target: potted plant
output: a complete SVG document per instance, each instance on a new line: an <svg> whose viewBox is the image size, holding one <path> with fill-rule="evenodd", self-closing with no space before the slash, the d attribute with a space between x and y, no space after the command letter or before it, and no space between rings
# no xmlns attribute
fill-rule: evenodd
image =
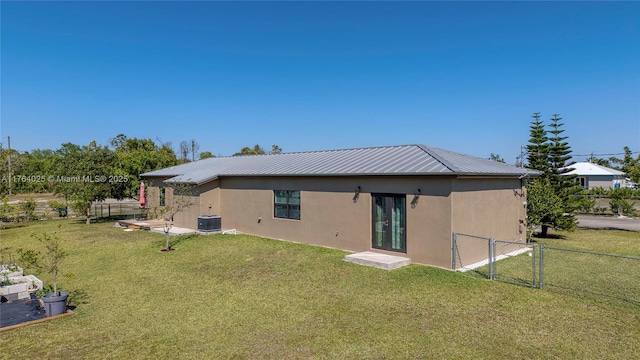
<svg viewBox="0 0 640 360"><path fill-rule="evenodd" d="M65 291L58 291L57 282L58 276L61 275L61 264L67 256L67 252L63 248L61 239L57 233L47 233L46 231L41 234L31 234L45 247L42 253L31 250L27 250L19 249L20 259L23 265L41 271L48 272L51 276L53 287L53 292L44 294L41 299L44 306L47 317L59 315L66 312L66 306L69 292Z"/></svg>

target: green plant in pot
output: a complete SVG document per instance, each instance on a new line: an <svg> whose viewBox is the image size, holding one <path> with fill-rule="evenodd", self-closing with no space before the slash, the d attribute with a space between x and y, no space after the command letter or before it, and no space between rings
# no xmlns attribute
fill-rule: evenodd
<svg viewBox="0 0 640 360"><path fill-rule="evenodd" d="M37 239L44 248L42 252L30 250L19 249L21 263L26 267L31 268L40 272L46 272L50 274L53 286L53 291L43 295L41 299L48 317L62 314L66 312L66 306L69 292L65 291L58 291L57 280L61 274L61 264L68 254L63 247L63 242L57 233L48 233L46 231L40 234L32 234L33 237ZM67 277L71 274L63 274Z"/></svg>

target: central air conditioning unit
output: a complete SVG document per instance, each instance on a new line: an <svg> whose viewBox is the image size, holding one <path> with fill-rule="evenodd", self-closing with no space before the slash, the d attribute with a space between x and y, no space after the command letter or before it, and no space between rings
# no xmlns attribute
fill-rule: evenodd
<svg viewBox="0 0 640 360"><path fill-rule="evenodd" d="M221 217L216 215L203 215L198 217L198 225L197 229L200 231L207 232L221 231Z"/></svg>

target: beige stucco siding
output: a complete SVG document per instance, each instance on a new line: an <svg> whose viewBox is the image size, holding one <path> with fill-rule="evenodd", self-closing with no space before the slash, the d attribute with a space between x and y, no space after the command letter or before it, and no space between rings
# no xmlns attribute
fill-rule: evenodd
<svg viewBox="0 0 640 360"><path fill-rule="evenodd" d="M452 231L501 239L525 240L524 223L524 194L518 179L498 178L459 178L452 176L362 176L358 177L225 177L196 187L193 191L194 205L174 217L176 227L197 228L197 216L210 214L221 215L223 229L235 229L244 233L353 251L383 251L372 248L372 194L387 194L404 196L406 200L406 254L414 263L427 264L447 268L451 267L451 241ZM300 220L274 218L274 190L300 190ZM162 179L150 179L148 191L149 208L157 206ZM171 200L171 189L167 187L167 203ZM358 185L361 193L355 197ZM405 255L395 251L388 254Z"/></svg>
<svg viewBox="0 0 640 360"><path fill-rule="evenodd" d="M336 177L316 178L238 178L221 179L221 210L224 228L234 228L242 232L274 238L332 247L354 251L372 250L372 193L401 194L406 197L406 219L407 255L413 262L446 267L450 266L450 231L451 217L450 196L451 178L383 177L340 178ZM301 190L301 220L280 219L273 217L273 190ZM357 185L362 190L358 197L354 199ZM421 194L416 198L417 189L421 189Z"/></svg>
<svg viewBox="0 0 640 360"><path fill-rule="evenodd" d="M493 178L481 179L459 178L454 183L453 201L452 232L505 241L511 241L526 242L526 226L525 189L520 187L521 183L519 179L505 179ZM488 259L488 240L460 235L457 238L457 266L466 266ZM515 248L502 246L496 252L496 256L516 249Z"/></svg>
<svg viewBox="0 0 640 360"><path fill-rule="evenodd" d="M521 182L517 179L509 179L489 178L485 179L469 178L458 178L453 185L453 193L452 232L464 233L478 236L489 237L500 240L510 240L525 241L526 235L524 223L525 219L524 188L521 188Z"/></svg>

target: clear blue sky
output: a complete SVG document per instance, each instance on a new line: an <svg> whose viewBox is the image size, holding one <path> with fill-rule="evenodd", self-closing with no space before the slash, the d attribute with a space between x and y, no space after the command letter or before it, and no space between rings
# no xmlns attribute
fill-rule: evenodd
<svg viewBox="0 0 640 360"><path fill-rule="evenodd" d="M527 141L532 112L540 112L546 121L555 113L561 113L574 155L621 153L624 145L640 152L640 2L628 2L185 2L1 2L1 135L4 146L9 135L14 149L26 151L38 148L56 149L67 141L86 146L92 139L104 145L117 134L172 142L176 151L181 140L197 139L201 150L229 156L244 146L278 144L285 152L419 143L483 157L495 152L511 163Z"/></svg>

